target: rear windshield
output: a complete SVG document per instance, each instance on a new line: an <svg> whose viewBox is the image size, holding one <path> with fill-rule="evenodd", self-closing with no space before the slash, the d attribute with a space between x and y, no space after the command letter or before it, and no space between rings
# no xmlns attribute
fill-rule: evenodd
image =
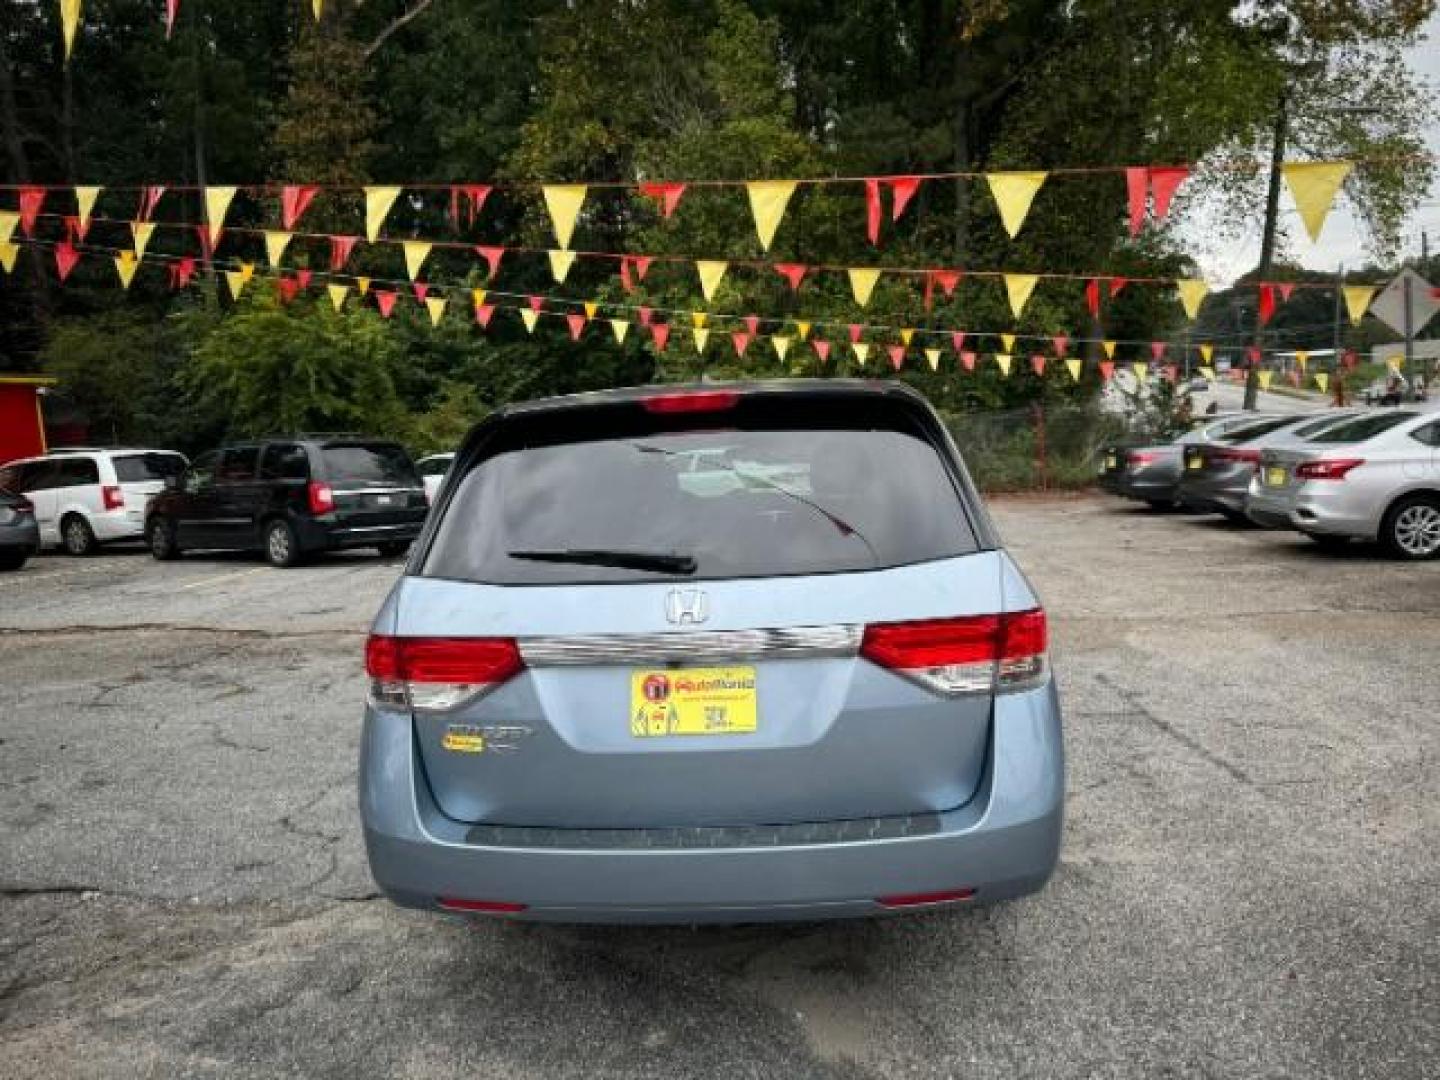
<svg viewBox="0 0 1440 1080"><path fill-rule="evenodd" d="M325 446L321 452L328 479L343 481L378 481L408 484L418 486L419 482L414 466L404 449L395 444L368 443L364 444L335 444Z"/></svg>
<svg viewBox="0 0 1440 1080"><path fill-rule="evenodd" d="M1383 413L1368 415L1342 423L1314 435L1309 441L1316 443L1345 443L1362 441L1392 428L1419 415L1409 411L1388 411Z"/></svg>
<svg viewBox="0 0 1440 1080"><path fill-rule="evenodd" d="M1298 418L1294 417L1274 418L1245 426L1228 432L1219 437L1217 441L1229 444L1236 444L1260 437L1278 429L1297 422Z"/></svg>
<svg viewBox="0 0 1440 1080"><path fill-rule="evenodd" d="M763 430L663 433L515 449L482 461L461 478L441 524L424 569L426 576L500 584L553 584L754 577L866 570L934 560L974 552L977 545L957 489L936 449L917 435L895 430ZM662 557L653 565L602 565L614 553Z"/></svg>
<svg viewBox="0 0 1440 1080"><path fill-rule="evenodd" d="M1342 423L1348 419L1353 418L1353 413L1339 416L1328 415L1301 425L1295 428L1293 433L1298 436L1306 438L1322 431L1331 425Z"/></svg>
<svg viewBox="0 0 1440 1080"><path fill-rule="evenodd" d="M181 455L166 453L145 453L132 455L113 457L113 464L118 482L141 482L162 480L170 476L177 476L184 472L186 465L185 459Z"/></svg>

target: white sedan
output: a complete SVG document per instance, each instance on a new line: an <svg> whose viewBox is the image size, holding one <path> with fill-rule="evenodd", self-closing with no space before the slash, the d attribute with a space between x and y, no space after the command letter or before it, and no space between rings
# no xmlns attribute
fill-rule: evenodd
<svg viewBox="0 0 1440 1080"><path fill-rule="evenodd" d="M416 467L421 476L427 500L433 505L441 485L455 456L453 452L433 454L416 461Z"/></svg>

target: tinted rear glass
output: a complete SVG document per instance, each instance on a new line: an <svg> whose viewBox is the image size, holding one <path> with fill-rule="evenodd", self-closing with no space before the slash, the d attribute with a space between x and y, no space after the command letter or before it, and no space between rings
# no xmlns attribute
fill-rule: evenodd
<svg viewBox="0 0 1440 1080"><path fill-rule="evenodd" d="M1245 442L1298 422L1298 417L1275 418L1244 426L1227 432L1219 437L1217 441L1232 445Z"/></svg>
<svg viewBox="0 0 1440 1080"><path fill-rule="evenodd" d="M344 481L379 481L419 486L419 482L413 464L404 449L394 444L335 444L325 446L321 453L328 479Z"/></svg>
<svg viewBox="0 0 1440 1080"><path fill-rule="evenodd" d="M426 576L501 584L551 584L753 577L867 570L945 558L976 551L976 541L957 490L937 450L920 436L897 430L758 430L660 433L515 449L484 460L460 478L423 569ZM542 561L514 554L574 552L578 550L656 554L694 558L694 572Z"/></svg>
<svg viewBox="0 0 1440 1080"><path fill-rule="evenodd" d="M162 481L167 476L177 476L184 472L186 465L185 459L177 454L155 453L146 453L112 458L117 480L122 483L131 482Z"/></svg>
<svg viewBox="0 0 1440 1080"><path fill-rule="evenodd" d="M1316 443L1340 443L1361 441L1383 432L1418 415L1413 412L1401 411L1367 415L1355 420L1347 421L1313 436L1309 441Z"/></svg>
<svg viewBox="0 0 1440 1080"><path fill-rule="evenodd" d="M1347 416L1325 416L1301 425L1294 429L1294 434L1303 437L1308 437L1320 432L1330 425L1343 422L1347 419L1352 418L1354 414L1347 414Z"/></svg>

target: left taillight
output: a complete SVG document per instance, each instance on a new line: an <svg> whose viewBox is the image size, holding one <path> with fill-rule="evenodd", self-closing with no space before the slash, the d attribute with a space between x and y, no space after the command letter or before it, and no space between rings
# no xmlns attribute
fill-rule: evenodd
<svg viewBox="0 0 1440 1080"><path fill-rule="evenodd" d="M510 638L431 638L372 635L367 640L365 654L366 671L371 680L370 695L373 704L426 711L450 710L483 695L518 674L524 667L516 642Z"/></svg>
<svg viewBox="0 0 1440 1080"><path fill-rule="evenodd" d="M1365 463L1363 459L1345 458L1347 459L1324 459L1302 463L1295 468L1296 479L1309 480L1343 480L1349 472Z"/></svg>
<svg viewBox="0 0 1440 1080"><path fill-rule="evenodd" d="M19 514L34 514L34 504L27 499L21 498L13 504L14 511Z"/></svg>
<svg viewBox="0 0 1440 1080"><path fill-rule="evenodd" d="M125 505L124 493L121 487L114 485L107 485L102 487L102 496L104 509L108 511L123 509Z"/></svg>
<svg viewBox="0 0 1440 1080"><path fill-rule="evenodd" d="M332 512L335 508L335 499L333 490L329 484L313 481L308 484L308 499L310 511L318 515Z"/></svg>
<svg viewBox="0 0 1440 1080"><path fill-rule="evenodd" d="M1042 685L1047 677L1048 630L1044 610L1037 608L1019 612L897 623L873 624L865 628L860 655L932 690L948 696L1021 691Z"/></svg>

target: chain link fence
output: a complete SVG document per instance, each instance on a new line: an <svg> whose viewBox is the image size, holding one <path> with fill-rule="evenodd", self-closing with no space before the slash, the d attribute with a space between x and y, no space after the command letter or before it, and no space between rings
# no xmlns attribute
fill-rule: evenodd
<svg viewBox="0 0 1440 1080"><path fill-rule="evenodd" d="M1038 403L1021 409L967 413L950 413L944 418L977 484L986 492L1021 491L1082 488L1094 482L1100 449L1126 433L1125 418L1096 404L1051 406Z"/></svg>

